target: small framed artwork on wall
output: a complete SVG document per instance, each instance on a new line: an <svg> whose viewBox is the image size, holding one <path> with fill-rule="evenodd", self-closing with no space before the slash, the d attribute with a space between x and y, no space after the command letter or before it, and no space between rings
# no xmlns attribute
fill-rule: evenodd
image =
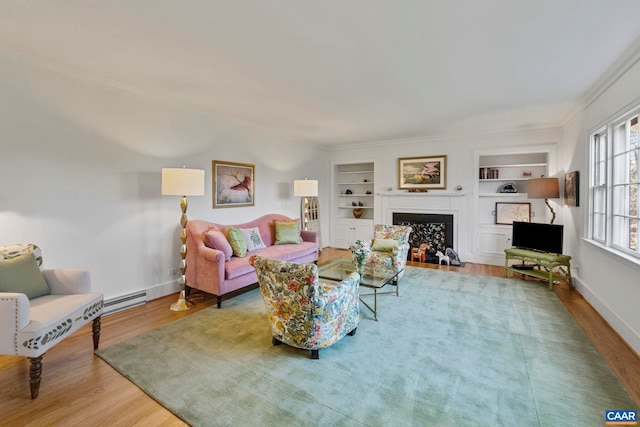
<svg viewBox="0 0 640 427"><path fill-rule="evenodd" d="M399 158L398 173L399 184L398 188L410 190L446 189L446 155L439 156Z"/></svg>
<svg viewBox="0 0 640 427"><path fill-rule="evenodd" d="M496 202L495 215L495 223L497 224L512 225L514 221L525 222L530 222L531 218L531 203L510 203Z"/></svg>
<svg viewBox="0 0 640 427"><path fill-rule="evenodd" d="M564 180L564 204L568 206L579 206L579 173L580 172L576 171L565 173Z"/></svg>
<svg viewBox="0 0 640 427"><path fill-rule="evenodd" d="M254 206L255 202L255 165L249 164L212 160L212 182L213 208L243 207Z"/></svg>

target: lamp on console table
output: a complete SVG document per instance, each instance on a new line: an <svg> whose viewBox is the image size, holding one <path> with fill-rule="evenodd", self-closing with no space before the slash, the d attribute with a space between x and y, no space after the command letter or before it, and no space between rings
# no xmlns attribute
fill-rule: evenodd
<svg viewBox="0 0 640 427"><path fill-rule="evenodd" d="M301 225L302 230L316 231L318 234L318 239L320 239L319 203L318 200L318 180L294 180L294 197L301 197L300 211ZM322 247L319 240L318 248Z"/></svg>
<svg viewBox="0 0 640 427"><path fill-rule="evenodd" d="M558 178L546 178L542 175L541 178L529 179L528 182L528 199L544 199L546 204L551 211L552 217L550 223L553 225L556 215L549 203L548 198L559 198L559 182Z"/></svg>
<svg viewBox="0 0 640 427"><path fill-rule="evenodd" d="M181 289L178 301L170 306L172 311L185 311L193 308L194 304L186 299L186 280L185 275L187 266L186 261L187 248L186 245L187 205L188 207L186 196L200 196L204 195L204 170L180 168L162 168L162 195L182 196L180 205L182 212L180 223L182 227L180 235L181 244L180 249L181 262L180 266L181 276L179 282Z"/></svg>

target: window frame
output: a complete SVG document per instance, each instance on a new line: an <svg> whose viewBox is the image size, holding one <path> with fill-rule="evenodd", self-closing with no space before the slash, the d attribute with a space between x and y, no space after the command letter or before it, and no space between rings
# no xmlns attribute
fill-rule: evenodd
<svg viewBox="0 0 640 427"><path fill-rule="evenodd" d="M625 113L589 134L589 179L587 235L589 240L625 258L632 257L636 263L640 263L640 245L638 241L640 217L640 180L638 168L640 160L640 143L637 138L640 119L640 105L636 105ZM632 144L631 127L635 126L635 138ZM631 206L631 193L635 193L635 206ZM621 197L624 203L618 202ZM636 170L631 174L633 166ZM631 226L635 220L635 227Z"/></svg>

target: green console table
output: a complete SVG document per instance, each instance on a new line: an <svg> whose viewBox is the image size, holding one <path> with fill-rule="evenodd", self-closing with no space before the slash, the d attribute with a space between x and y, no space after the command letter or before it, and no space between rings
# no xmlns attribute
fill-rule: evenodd
<svg viewBox="0 0 640 427"><path fill-rule="evenodd" d="M515 248L504 249L506 256L504 277L507 277L507 272L512 271L519 274L526 275L539 278L543 280L548 280L549 284L549 289L553 291L553 281L566 280L571 288L573 289L570 264L571 256L567 255L562 255ZM508 265L510 260L517 260L532 264L532 269L519 269L512 265ZM559 271L559 267L566 267L566 274ZM543 266L546 270L540 269Z"/></svg>

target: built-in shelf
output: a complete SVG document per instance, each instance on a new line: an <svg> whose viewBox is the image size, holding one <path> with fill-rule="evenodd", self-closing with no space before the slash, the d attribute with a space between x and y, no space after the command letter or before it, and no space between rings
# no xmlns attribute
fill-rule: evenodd
<svg viewBox="0 0 640 427"><path fill-rule="evenodd" d="M531 218L529 220L535 222L545 222L546 207L543 199L528 199L529 179L538 178L542 175L550 177L550 172L555 170L554 156L558 146L554 144L541 145L522 147L507 147L476 151L477 176L474 184L475 194L474 204L475 208L474 215L478 232L476 236L477 257L476 262L497 265L504 265L504 249L511 246L512 225L495 224L496 203L525 203L530 205ZM517 191L504 193L500 191L506 183L512 183Z"/></svg>
<svg viewBox="0 0 640 427"><path fill-rule="evenodd" d="M358 162L354 163L342 163L333 165L332 176L333 183L332 188L332 246L339 248L348 248L356 240L370 240L373 236L373 222L376 198L374 181L375 175L375 164L371 162ZM358 219L354 213L356 209L360 210ZM351 202L360 203L363 206L353 206ZM351 194L345 194L348 189Z"/></svg>
<svg viewBox="0 0 640 427"><path fill-rule="evenodd" d="M528 197L528 193L479 193L479 197L486 197L511 198L522 197L526 198Z"/></svg>

